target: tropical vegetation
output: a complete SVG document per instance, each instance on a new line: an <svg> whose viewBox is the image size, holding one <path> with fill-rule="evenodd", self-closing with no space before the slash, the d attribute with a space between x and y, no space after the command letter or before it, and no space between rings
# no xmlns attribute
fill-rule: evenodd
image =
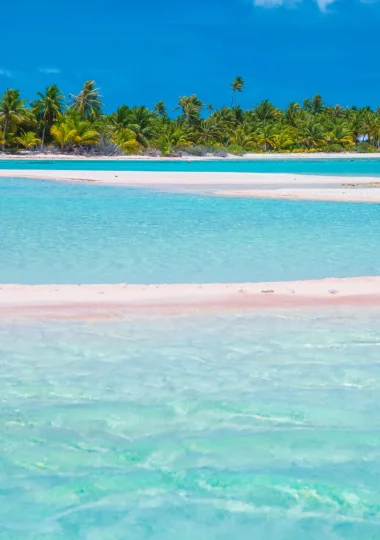
<svg viewBox="0 0 380 540"><path fill-rule="evenodd" d="M66 99L58 86L54 83L42 92L37 92L35 101L27 102L17 89L7 89L0 98L0 147L3 152L40 151L92 155L148 154L159 156L194 155L214 154L219 156L252 152L271 152L296 153L325 151L330 152L355 151L378 152L380 147L380 109L349 107L326 104L319 94L300 103L292 102L283 110L267 99L245 110L238 104L239 96L245 89L245 80L237 75L230 85L231 93L231 103L218 109L206 104L195 94L179 97L177 107L171 112L162 100L157 102L152 109L142 105L136 106L122 105L112 112L106 112L96 81L86 81L78 94L70 94Z"/></svg>

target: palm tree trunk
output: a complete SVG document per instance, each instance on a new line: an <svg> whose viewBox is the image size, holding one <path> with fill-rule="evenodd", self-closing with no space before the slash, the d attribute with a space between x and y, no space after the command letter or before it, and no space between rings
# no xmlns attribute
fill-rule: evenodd
<svg viewBox="0 0 380 540"><path fill-rule="evenodd" d="M5 149L5 140L6 132L8 121L6 118L4 122L3 137L2 150L4 153Z"/></svg>
<svg viewBox="0 0 380 540"><path fill-rule="evenodd" d="M44 147L45 135L46 128L46 125L44 124L42 135L41 145L41 149L45 148Z"/></svg>

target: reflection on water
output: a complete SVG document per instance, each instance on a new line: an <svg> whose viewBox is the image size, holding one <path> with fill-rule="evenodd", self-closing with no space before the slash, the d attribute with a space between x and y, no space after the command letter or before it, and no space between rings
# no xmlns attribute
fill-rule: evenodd
<svg viewBox="0 0 380 540"><path fill-rule="evenodd" d="M31 539L157 540L284 539L288 540L375 539L380 527L380 463L379 440L380 416L380 312L331 312L324 316L317 312L308 315L300 312L261 315L209 316L103 322L59 322L4 325L0 327L1 355L0 528L6 540Z"/></svg>

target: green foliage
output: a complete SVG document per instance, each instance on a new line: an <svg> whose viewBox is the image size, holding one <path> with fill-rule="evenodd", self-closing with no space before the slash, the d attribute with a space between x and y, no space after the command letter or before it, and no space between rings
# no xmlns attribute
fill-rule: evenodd
<svg viewBox="0 0 380 540"><path fill-rule="evenodd" d="M27 111L25 108L26 101L21 99L19 91L14 89L7 89L0 101L0 121L3 127L3 131L1 140L3 152L4 151L8 132L15 133L18 125L29 122L29 116Z"/></svg>
<svg viewBox="0 0 380 540"><path fill-rule="evenodd" d="M328 144L328 145L324 147L324 152L331 153L337 153L342 151L342 146L339 144Z"/></svg>
<svg viewBox="0 0 380 540"><path fill-rule="evenodd" d="M35 133L31 131L27 131L29 132L22 132L20 135L13 138L13 142L27 150L30 149L35 148L35 147L40 145L41 143L41 139L37 137Z"/></svg>
<svg viewBox="0 0 380 540"><path fill-rule="evenodd" d="M236 144L232 144L227 147L227 151L232 154L237 155L243 155L245 152L244 148Z"/></svg>
<svg viewBox="0 0 380 540"><path fill-rule="evenodd" d="M194 156L209 154L223 155L227 152L238 155L250 152L338 152L350 150L357 152L380 152L380 109L373 110L369 107L360 108L326 104L319 94L300 103L291 102L283 111L266 99L246 110L236 104L236 97L246 88L242 76L237 76L230 85L232 92L232 105L219 107L206 106L196 94L179 97L175 115L171 116L164 102L158 101L152 110L143 105L135 106L122 105L114 112L105 115L99 91L94 80L86 81L78 95L70 95L68 102L57 85L48 86L44 92L37 92L37 98L28 104L16 89L7 89L0 98L0 144L3 151L14 152L21 149L56 148L63 152L76 152L101 155L105 151L132 154L148 151L151 155L173 155L181 151Z"/></svg>
<svg viewBox="0 0 380 540"><path fill-rule="evenodd" d="M236 103L236 93L240 93L244 91L245 85L244 79L240 76L236 76L232 83L231 84L232 92L232 96L231 107L232 107L237 104Z"/></svg>
<svg viewBox="0 0 380 540"><path fill-rule="evenodd" d="M63 94L56 84L50 85L52 86L47 87L45 93L37 92L39 98L31 103L32 110L38 124L42 133L41 145L44 146L46 133L47 129L49 131L55 121L57 121L62 115L64 100Z"/></svg>
<svg viewBox="0 0 380 540"><path fill-rule="evenodd" d="M95 87L96 83L92 80L90 80L85 82L83 87L80 93L76 95L71 94L72 103L71 108L78 111L85 119L89 120L93 120L99 117L101 113L102 105L103 105L100 99L99 89Z"/></svg>
<svg viewBox="0 0 380 540"><path fill-rule="evenodd" d="M82 119L80 115L75 115L65 118L61 123L52 126L50 132L56 144L63 150L67 150L74 147L98 144L100 135L97 131L93 129L90 122Z"/></svg>
<svg viewBox="0 0 380 540"><path fill-rule="evenodd" d="M375 151L375 149L370 143L366 142L361 142L351 149L354 151L360 153L374 153Z"/></svg>

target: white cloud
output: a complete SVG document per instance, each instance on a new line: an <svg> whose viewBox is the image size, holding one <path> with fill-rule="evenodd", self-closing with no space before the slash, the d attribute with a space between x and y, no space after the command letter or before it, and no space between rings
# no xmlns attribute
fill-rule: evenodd
<svg viewBox="0 0 380 540"><path fill-rule="evenodd" d="M4 76L5 77L10 78L12 77L12 73L8 70L4 69L0 69L0 76Z"/></svg>
<svg viewBox="0 0 380 540"><path fill-rule="evenodd" d="M331 5L336 0L316 0L320 10L323 12L327 12L328 10L329 5Z"/></svg>
<svg viewBox="0 0 380 540"><path fill-rule="evenodd" d="M267 8L271 8L280 6L284 4L284 0L254 0L254 5L257 6Z"/></svg>
<svg viewBox="0 0 380 540"><path fill-rule="evenodd" d="M293 6L303 0L253 0L254 5L259 7L268 8L273 8L281 6L295 7ZM334 0L315 0L315 1L319 8L321 12L328 12L328 7L336 1ZM363 1L373 1L371 0L360 0Z"/></svg>
<svg viewBox="0 0 380 540"><path fill-rule="evenodd" d="M41 73L48 74L57 74L61 73L61 70L58 68L53 67L50 67L46 68L40 68L37 70Z"/></svg>

